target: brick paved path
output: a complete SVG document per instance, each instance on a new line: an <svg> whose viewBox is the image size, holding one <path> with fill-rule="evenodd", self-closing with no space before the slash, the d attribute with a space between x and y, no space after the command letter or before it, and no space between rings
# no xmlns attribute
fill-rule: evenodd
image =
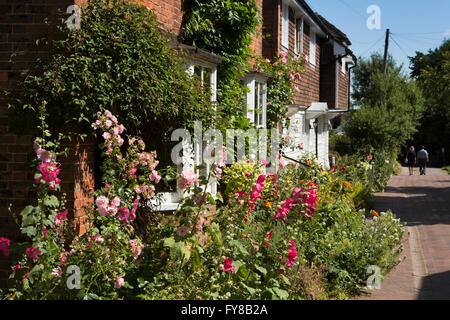
<svg viewBox="0 0 450 320"><path fill-rule="evenodd" d="M385 192L375 194L375 206L377 211L385 211L390 208L402 221L407 223L407 233L404 240L404 250L403 255L407 257L390 273L382 283L379 290L373 289L371 297L362 297L358 299L369 300L409 300L450 299L450 175L439 169L427 168L427 176L420 176L417 168L413 177L409 175L404 167L403 174L391 178Z"/></svg>

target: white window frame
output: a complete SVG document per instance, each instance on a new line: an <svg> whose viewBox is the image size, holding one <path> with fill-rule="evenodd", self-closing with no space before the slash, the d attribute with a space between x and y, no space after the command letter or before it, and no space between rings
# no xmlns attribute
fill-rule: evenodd
<svg viewBox="0 0 450 320"><path fill-rule="evenodd" d="M249 90L247 93L247 117L251 123L255 124L256 128L266 128L267 118L267 82L265 78L254 75L247 78L246 83ZM261 112L262 114L261 123L255 123L255 117L256 113L255 104L255 100L257 92L257 88L256 83L262 84L262 101Z"/></svg>
<svg viewBox="0 0 450 320"><path fill-rule="evenodd" d="M299 54L303 53L304 49L304 20L302 15L301 17L297 17L295 20L295 43L294 50L295 54L299 55ZM300 31L300 36L299 34Z"/></svg>
<svg viewBox="0 0 450 320"><path fill-rule="evenodd" d="M282 11L281 32L281 46L283 50L287 52L289 48L289 5L287 1L282 1L281 6L282 4Z"/></svg>
<svg viewBox="0 0 450 320"><path fill-rule="evenodd" d="M216 65L202 61L196 60L191 60L190 62L185 64L186 68L186 70L189 74L194 75L194 70L195 66L203 68L207 68L211 70L210 76L211 96L211 101L216 101L217 97L217 69ZM202 85L204 80L203 78L204 74L202 71L201 75L201 79Z"/></svg>
<svg viewBox="0 0 450 320"><path fill-rule="evenodd" d="M316 32L312 25L311 27L310 25L310 44L309 61L311 65L315 67L316 65L316 43L317 41Z"/></svg>
<svg viewBox="0 0 450 320"><path fill-rule="evenodd" d="M341 73L345 75L346 73L346 62L347 62L346 58L341 58Z"/></svg>

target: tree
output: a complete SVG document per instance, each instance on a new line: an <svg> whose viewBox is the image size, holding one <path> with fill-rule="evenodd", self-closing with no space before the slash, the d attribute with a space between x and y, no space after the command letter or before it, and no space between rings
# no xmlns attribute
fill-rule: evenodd
<svg viewBox="0 0 450 320"><path fill-rule="evenodd" d="M429 50L427 54L416 52L416 56L410 58L411 64L411 76L415 78L426 100L424 114L422 122L418 132L414 137L414 140L426 145L429 150L438 151L440 147L445 147L447 151L450 147L450 40L446 39L440 47L433 50Z"/></svg>
<svg viewBox="0 0 450 320"><path fill-rule="evenodd" d="M386 76L382 73L383 57L379 54L373 54L369 59L359 58L360 63L354 70L353 98L356 104L362 107L353 113L349 121L345 126L345 132L349 137L354 149L358 150L367 146L386 152L391 155L396 155L408 139L415 133L423 108L423 98L415 80L403 72L403 65L398 66L390 55L388 59Z"/></svg>

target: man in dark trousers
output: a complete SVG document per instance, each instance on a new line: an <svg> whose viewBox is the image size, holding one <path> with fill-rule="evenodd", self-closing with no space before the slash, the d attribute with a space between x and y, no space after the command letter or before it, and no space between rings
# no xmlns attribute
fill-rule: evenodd
<svg viewBox="0 0 450 320"><path fill-rule="evenodd" d="M421 144L421 148L417 153L417 157L420 173L420 175L426 175L426 165L428 161L429 163L428 153L424 148L423 144L422 146Z"/></svg>

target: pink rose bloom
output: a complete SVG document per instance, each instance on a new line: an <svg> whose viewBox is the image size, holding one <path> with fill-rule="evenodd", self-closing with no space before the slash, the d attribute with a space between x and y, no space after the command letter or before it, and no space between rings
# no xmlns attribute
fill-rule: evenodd
<svg viewBox="0 0 450 320"><path fill-rule="evenodd" d="M222 261L222 262L224 265L224 267L222 269L223 272L231 271L233 274L235 269L234 266L232 264L232 260L231 258L227 258Z"/></svg>
<svg viewBox="0 0 450 320"><path fill-rule="evenodd" d="M251 177L251 174L247 172L245 174L246 177Z"/></svg>
<svg viewBox="0 0 450 320"><path fill-rule="evenodd" d="M111 154L113 151L113 149L109 148L106 152L107 154Z"/></svg>
<svg viewBox="0 0 450 320"><path fill-rule="evenodd" d="M286 165L283 159L282 161L281 159L280 164L280 169L283 169Z"/></svg>
<svg viewBox="0 0 450 320"><path fill-rule="evenodd" d="M151 181L154 181L155 183L159 183L159 182L161 178L162 177L158 175L157 171L153 170L150 176Z"/></svg>
<svg viewBox="0 0 450 320"><path fill-rule="evenodd" d="M33 260L37 260L41 254L40 250L34 247L31 247L26 249L26 253L27 257L28 257Z"/></svg>
<svg viewBox="0 0 450 320"><path fill-rule="evenodd" d="M181 176L178 180L178 185L181 190L183 190L193 186L199 182L199 181L195 172L191 171L186 171L182 172Z"/></svg>
<svg viewBox="0 0 450 320"><path fill-rule="evenodd" d="M113 116L111 112L109 110L105 110L105 115L110 118Z"/></svg>
<svg viewBox="0 0 450 320"><path fill-rule="evenodd" d="M216 174L216 177L218 180L221 179L222 169L219 167L215 167L214 170Z"/></svg>
<svg viewBox="0 0 450 320"><path fill-rule="evenodd" d="M119 130L119 134L123 133L124 129L125 131L124 124L123 126L122 124L118 126Z"/></svg>
<svg viewBox="0 0 450 320"><path fill-rule="evenodd" d="M113 115L111 115L110 118L113 123L116 124L118 123L117 117Z"/></svg>
<svg viewBox="0 0 450 320"><path fill-rule="evenodd" d="M119 136L117 138L117 144L118 146L122 146L124 142L124 139Z"/></svg>
<svg viewBox="0 0 450 320"><path fill-rule="evenodd" d="M284 56L281 60L282 63L286 63L287 61L287 60Z"/></svg>
<svg viewBox="0 0 450 320"><path fill-rule="evenodd" d="M116 198L115 196L111 202L111 205L115 207L118 207L119 206L121 201L119 197L116 196Z"/></svg>
<svg viewBox="0 0 450 320"><path fill-rule="evenodd" d="M6 238L2 237L0 237L0 251L2 251L5 256L9 256L9 254L10 240Z"/></svg>
<svg viewBox="0 0 450 320"><path fill-rule="evenodd" d="M111 139L111 134L107 132L104 132L102 135L105 140L107 140Z"/></svg>
<svg viewBox="0 0 450 320"><path fill-rule="evenodd" d="M278 72L277 75L279 77L282 75L281 72Z"/></svg>
<svg viewBox="0 0 450 320"><path fill-rule="evenodd" d="M283 51L280 51L280 54L282 58L285 58L287 55L287 53Z"/></svg>
<svg viewBox="0 0 450 320"><path fill-rule="evenodd" d="M273 66L276 66L278 63L278 61L277 61L273 63Z"/></svg>
<svg viewBox="0 0 450 320"><path fill-rule="evenodd" d="M14 266L13 270L15 271L21 268L20 264L16 264L18 265Z"/></svg>
<svg viewBox="0 0 450 320"><path fill-rule="evenodd" d="M131 138L130 140L129 138L129 143L130 145L135 144L133 143L137 140L135 138Z"/></svg>
<svg viewBox="0 0 450 320"><path fill-rule="evenodd" d="M96 200L95 202L98 208L99 207L106 207L109 203L109 199L104 196L99 196Z"/></svg>
<svg viewBox="0 0 450 320"><path fill-rule="evenodd" d="M261 159L260 162L262 164L265 166L268 166L269 164L265 159Z"/></svg>
<svg viewBox="0 0 450 320"><path fill-rule="evenodd" d="M139 194L143 191L141 189L138 185L134 187L134 191L138 194Z"/></svg>
<svg viewBox="0 0 450 320"><path fill-rule="evenodd" d="M288 144L291 142L291 139L289 135L286 135L284 139L285 143Z"/></svg>
<svg viewBox="0 0 450 320"><path fill-rule="evenodd" d="M123 286L124 282L124 279L121 277L117 277L114 285L114 288L118 289Z"/></svg>

